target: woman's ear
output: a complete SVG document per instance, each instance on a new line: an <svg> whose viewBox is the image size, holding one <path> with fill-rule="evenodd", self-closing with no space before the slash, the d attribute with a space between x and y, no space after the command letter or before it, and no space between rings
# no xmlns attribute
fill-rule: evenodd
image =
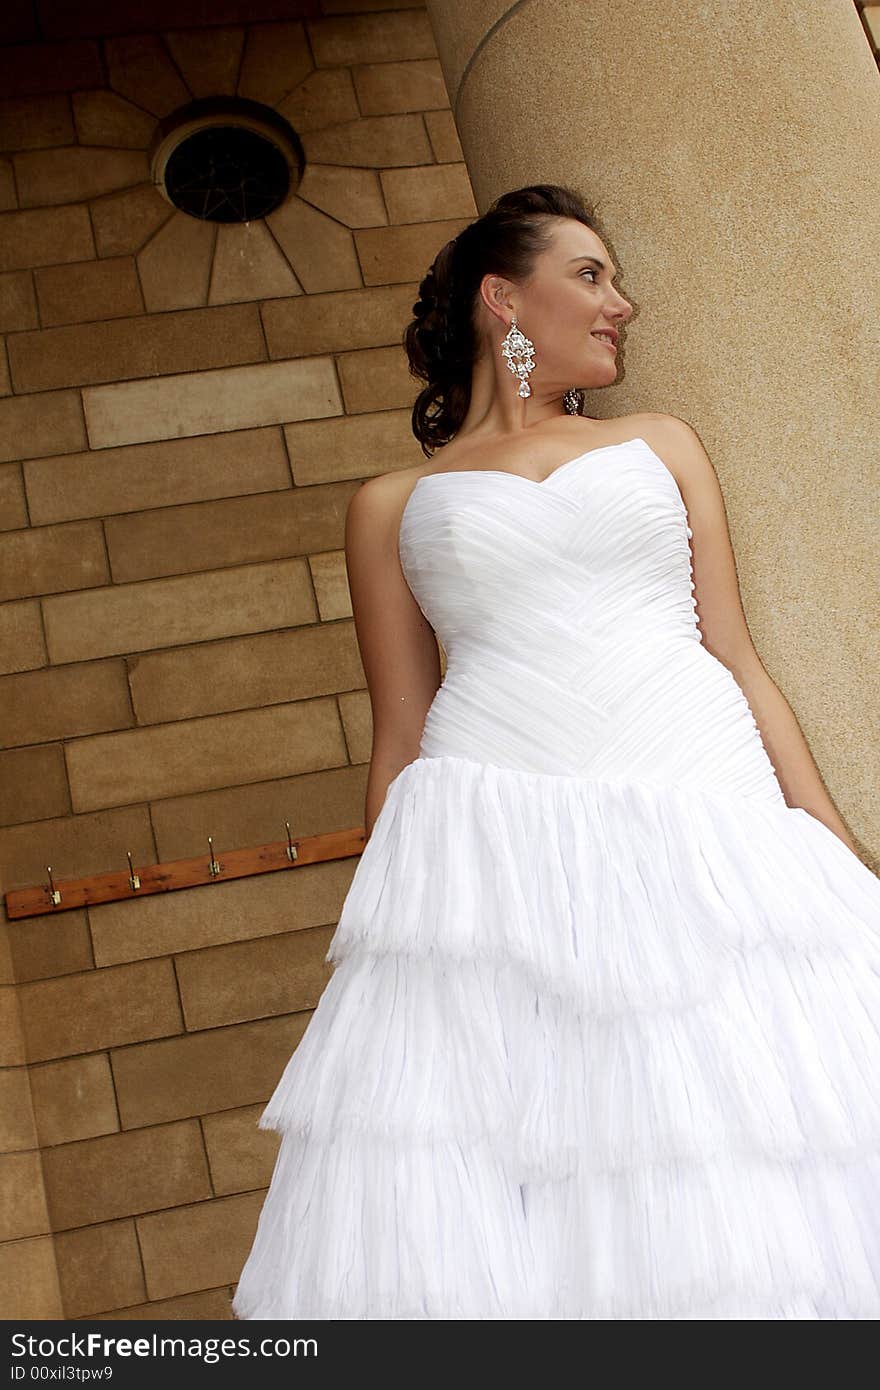
<svg viewBox="0 0 880 1390"><path fill-rule="evenodd" d="M513 313L508 282L501 277L493 275L487 275L482 280L479 289L480 297L490 312L506 326L508 316Z"/></svg>

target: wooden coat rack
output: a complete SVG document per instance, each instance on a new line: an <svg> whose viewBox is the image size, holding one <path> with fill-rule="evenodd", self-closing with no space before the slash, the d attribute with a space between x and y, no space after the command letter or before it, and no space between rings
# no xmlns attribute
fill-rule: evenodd
<svg viewBox="0 0 880 1390"><path fill-rule="evenodd" d="M134 868L131 854L127 851L128 869L80 878L55 881L51 866L47 866L48 883L9 890L5 894L6 915L12 920L211 884L361 854L366 844L365 827L321 834L292 840L289 823L285 822L287 840L225 852L221 863L215 858L212 837L208 836L209 855Z"/></svg>

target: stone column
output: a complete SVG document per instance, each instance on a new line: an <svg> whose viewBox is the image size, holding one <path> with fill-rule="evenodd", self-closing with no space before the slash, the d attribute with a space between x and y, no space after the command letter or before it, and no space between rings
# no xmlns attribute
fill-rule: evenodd
<svg viewBox="0 0 880 1390"><path fill-rule="evenodd" d="M479 211L505 190L536 181L570 183L597 209L602 236L623 272L622 290L636 307L617 385L587 397L587 413L603 418L648 410L680 415L696 428L717 470L724 491L747 617L759 653L794 708L840 812L863 845L880 846L878 599L880 436L880 261L876 239L880 216L880 86L875 59L853 0L616 0L429 0L427 5Z"/></svg>

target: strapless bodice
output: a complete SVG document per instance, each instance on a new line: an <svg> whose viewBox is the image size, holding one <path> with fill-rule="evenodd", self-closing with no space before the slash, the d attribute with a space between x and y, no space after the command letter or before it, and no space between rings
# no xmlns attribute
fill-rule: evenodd
<svg viewBox="0 0 880 1390"><path fill-rule="evenodd" d="M425 475L415 484L400 519L399 554L405 579L447 653L447 672L426 716L419 755L452 754L525 770L620 778L686 781L779 800L783 797L744 693L729 670L703 647L695 598L687 510L673 473L643 437L586 451L562 464L540 483L502 470L445 471Z"/></svg>

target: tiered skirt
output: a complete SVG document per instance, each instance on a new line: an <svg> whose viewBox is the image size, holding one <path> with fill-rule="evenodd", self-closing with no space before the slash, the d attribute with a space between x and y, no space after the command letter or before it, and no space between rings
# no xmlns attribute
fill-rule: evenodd
<svg viewBox="0 0 880 1390"><path fill-rule="evenodd" d="M394 778L354 875L328 954L335 971L258 1124L282 1134L275 1170L231 1308L239 1319L873 1319L880 1316L880 880L824 825L804 811L757 797L730 797L704 788L523 772L451 756L419 757Z"/></svg>

